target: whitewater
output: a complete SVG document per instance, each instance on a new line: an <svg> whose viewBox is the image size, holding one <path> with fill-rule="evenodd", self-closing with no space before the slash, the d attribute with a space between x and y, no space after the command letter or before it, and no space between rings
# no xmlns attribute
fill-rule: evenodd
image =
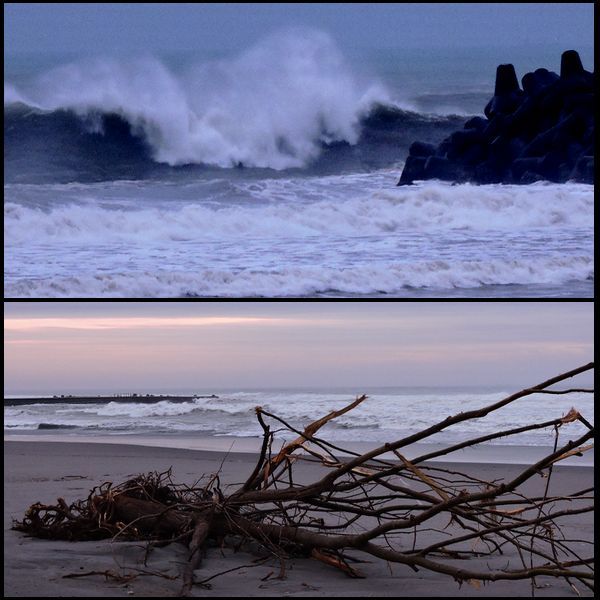
<svg viewBox="0 0 600 600"><path fill-rule="evenodd" d="M401 188L396 186L409 146L416 139L439 142L489 99L494 81L486 66L455 85L426 76L411 90L401 73L387 80L388 64L377 73L377 59L367 66L345 58L327 33L287 31L272 35L235 56L173 63L153 57L83 58L34 70L5 69L5 174L4 191L5 297L382 297L593 297L593 185L537 183L527 186L476 186L429 182Z"/></svg>
<svg viewBox="0 0 600 600"><path fill-rule="evenodd" d="M259 437L263 434L253 409L258 406L279 416L298 429L317 419L330 410L338 410L347 405L355 396L347 390L217 390L217 397L196 399L183 402L162 401L151 403L141 401L80 404L66 400L57 404L33 404L4 407L4 434L42 435L51 433L74 436L80 439L94 435L117 436L135 434L149 436L158 440L161 436L178 435L231 436L236 438ZM497 388L377 388L369 391L369 399L349 413L338 418L323 429L323 436L329 440L341 442L378 442L398 439L416 433L450 415L492 404L509 395L508 391ZM593 422L594 404L592 395L578 392L565 397L535 394L480 419L462 423L436 435L433 443L456 443L465 439L514 428L516 424L539 422L540 414L548 415L548 419L563 416L573 405L589 420ZM552 446L554 433L552 429L531 431L493 441L499 445ZM561 434L568 436L580 435L587 430L580 422L570 423Z"/></svg>

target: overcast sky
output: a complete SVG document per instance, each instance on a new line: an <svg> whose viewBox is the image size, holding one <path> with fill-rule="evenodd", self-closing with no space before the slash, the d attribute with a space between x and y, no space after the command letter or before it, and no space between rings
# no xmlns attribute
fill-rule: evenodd
<svg viewBox="0 0 600 600"><path fill-rule="evenodd" d="M212 388L325 387L357 387L357 394L376 386L531 385L593 360L593 303L589 302L253 302L106 302L96 303L74 302L49 303L7 302L5 306L5 390L6 394L35 393L108 392L181 390L208 391Z"/></svg>
<svg viewBox="0 0 600 600"><path fill-rule="evenodd" d="M195 4L160 3L156 4L65 3L29 4L4 3L4 49L9 53L30 51L43 52L109 53L151 51L155 52L236 49L250 45L274 30L291 26L306 26L329 31L343 48L364 47L390 48L475 46L500 47L547 44L579 48L593 45L593 3L486 4L434 3L409 4L387 3L351 4L347 3Z"/></svg>

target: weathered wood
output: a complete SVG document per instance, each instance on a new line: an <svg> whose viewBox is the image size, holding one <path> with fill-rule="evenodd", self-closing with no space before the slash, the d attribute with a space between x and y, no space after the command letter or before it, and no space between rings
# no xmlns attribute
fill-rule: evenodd
<svg viewBox="0 0 600 600"><path fill-rule="evenodd" d="M144 533L162 537L177 536L189 523L189 517L179 514L173 509L162 503L150 500L142 500L122 494L114 497L114 518Z"/></svg>
<svg viewBox="0 0 600 600"><path fill-rule="evenodd" d="M464 421L484 418L489 414L533 394L546 393L568 398L568 393L593 393L593 389L575 388L556 390L548 388L595 367L592 362L505 397L491 405L452 415L422 431L360 454L339 447L315 436L322 426L366 401L365 395L299 429L258 407L256 413L263 432L263 444L256 464L246 481L224 495L218 471L201 486L192 488L172 483L170 472L142 475L117 486L107 483L91 491L89 498L69 505L60 497L55 506L35 503L13 528L31 535L53 539L147 539L155 545L178 541L189 542L188 558L181 572L181 596L190 596L194 583L194 571L199 568L209 540L221 545L226 537L234 538L238 549L250 541L279 562L283 573L289 557L312 557L354 577L362 575L348 565L348 549L416 569L423 568L450 576L457 581L483 582L552 576L593 589L594 557L581 550L587 542L565 539L560 530L561 521L594 511L592 487L553 497L549 483L555 463L591 450L595 427L574 408L543 422L516 424L514 428L472 438L409 460L399 450ZM554 431L555 443L552 452L505 481L486 481L469 474L468 470L454 471L426 462L485 442L545 428ZM508 545L522 561L515 565L508 563L500 570L475 571L462 559L460 569L453 560L502 554ZM300 485L292 474L297 460L308 461L325 472L321 477ZM274 434L266 419L296 436L277 453L270 454ZM522 485L544 476L545 489L529 499L522 491ZM584 426L585 433L559 443L561 429L575 423ZM394 543L400 532L411 532L414 546L409 550ZM424 531L429 536L425 545L418 545Z"/></svg>
<svg viewBox="0 0 600 600"><path fill-rule="evenodd" d="M213 517L214 511L212 508L203 512L196 516L193 535L189 547L189 551L188 560L184 567L183 576L183 584L179 596L189 596L193 585L194 571L199 568L203 555L204 546L209 535Z"/></svg>

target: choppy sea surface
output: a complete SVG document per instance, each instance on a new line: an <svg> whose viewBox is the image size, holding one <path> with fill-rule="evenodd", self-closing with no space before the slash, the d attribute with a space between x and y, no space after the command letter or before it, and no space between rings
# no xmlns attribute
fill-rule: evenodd
<svg viewBox="0 0 600 600"><path fill-rule="evenodd" d="M164 436L231 436L239 438L262 436L262 430L256 418L254 408L258 406L280 417L298 429L334 410L339 410L356 397L347 390L270 390L234 391L216 391L216 397L192 399L180 402L164 400L150 403L137 399L116 402L109 399L96 404L80 403L65 399L56 404L35 403L4 407L4 434L28 434L40 436L52 433L83 442L87 436L141 434L159 441ZM457 413L490 405L514 392L497 388L381 388L369 392L369 398L356 408L326 425L319 434L325 439L340 443L370 442L377 445L413 434ZM562 417L574 406L591 423L594 419L593 394L573 393L568 395L535 394L518 400L483 418L458 424L440 432L425 441L437 444L455 443L495 432ZM555 432L551 430L537 430L495 440L492 445L533 446L552 446ZM586 429L580 422L563 425L561 433L563 443L585 433Z"/></svg>
<svg viewBox="0 0 600 600"><path fill-rule="evenodd" d="M312 31L277 33L236 54L219 56L63 56L10 56L5 59L4 188L5 297L357 297L593 297L593 185L540 183L527 186L474 186L429 182L397 189L396 185L411 142L418 140L436 142L462 126L468 115L480 114L493 91L495 68L501 62L514 62L519 75L541 66L557 70L561 49L534 52L523 49L500 55L492 49L470 54L390 50L342 52L327 33ZM592 68L592 54L581 49L586 68Z"/></svg>

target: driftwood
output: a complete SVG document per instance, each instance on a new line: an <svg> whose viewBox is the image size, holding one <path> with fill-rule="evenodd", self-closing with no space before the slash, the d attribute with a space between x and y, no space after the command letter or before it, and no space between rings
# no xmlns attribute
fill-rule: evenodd
<svg viewBox="0 0 600 600"><path fill-rule="evenodd" d="M84 540L108 538L149 541L150 546L175 542L185 543L189 547L188 561L181 573L181 595L190 595L194 582L194 571L198 569L208 543L234 541L238 548L251 545L280 561L282 576L289 558L312 557L357 578L364 576L353 566L358 552L415 569L428 569L477 586L488 581L530 579L533 586L538 576L562 577L575 589L574 581L593 591L594 561L592 542L570 540L562 534L561 525L570 517L593 511L593 488L570 491L566 496L552 496L549 485L554 465L569 457L581 455L592 447L594 426L574 408L562 416L474 438L408 460L401 450L458 423L481 418L517 400L536 393L563 394L594 391L577 388L557 390L547 388L593 368L593 362L521 391L483 408L455 414L418 433L360 454L336 446L315 435L325 424L368 400L365 395L299 430L258 406L255 413L263 432L262 448L253 471L242 485L222 486L218 473L204 477L191 487L172 482L171 471L142 475L116 486L108 482L91 490L89 496L68 506L61 497L54 506L34 504L13 528L33 536L53 539ZM536 463L522 468L517 476L507 481L487 481L428 461L447 456L450 463L454 452L485 442L547 427L554 430L554 450ZM323 467L321 478L300 484L295 477L298 460ZM506 565L499 570L470 568L468 558L506 556ZM547 480L540 495L528 498L522 491L523 483L540 475ZM562 428L578 420L587 432L563 444L560 438ZM274 452L274 426L296 437ZM519 557L516 565L509 555ZM582 554L587 542L591 548ZM420 541L427 531L427 542Z"/></svg>

